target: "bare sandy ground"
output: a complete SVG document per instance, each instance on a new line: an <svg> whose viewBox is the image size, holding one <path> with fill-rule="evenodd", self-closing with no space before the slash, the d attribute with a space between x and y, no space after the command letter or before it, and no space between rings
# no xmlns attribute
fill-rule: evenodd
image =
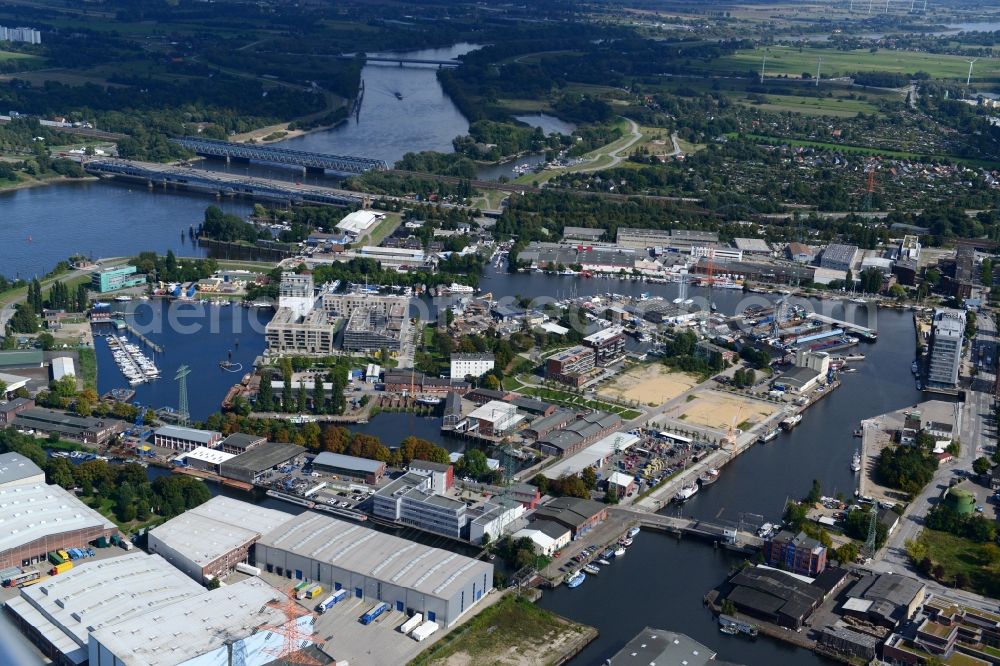
<svg viewBox="0 0 1000 666"><path fill-rule="evenodd" d="M736 426L745 421L755 424L767 419L778 411L780 407L760 401L713 391L704 391L694 400L687 404L683 412L683 421L720 430L728 430L735 422Z"/></svg>
<svg viewBox="0 0 1000 666"><path fill-rule="evenodd" d="M619 377L613 382L600 390L598 395L649 405L657 405L667 402L695 386L698 382L695 378L684 373L672 372L661 364L652 364L631 369Z"/></svg>

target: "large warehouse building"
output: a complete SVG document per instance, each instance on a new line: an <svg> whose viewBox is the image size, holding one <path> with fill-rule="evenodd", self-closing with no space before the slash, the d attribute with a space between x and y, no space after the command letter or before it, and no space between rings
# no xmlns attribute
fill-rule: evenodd
<svg viewBox="0 0 1000 666"><path fill-rule="evenodd" d="M285 646L286 638L283 633L267 628L290 626L289 622L296 621L302 634L309 636L312 616L306 615L294 620L274 605L285 599L285 595L257 578L250 577L234 584L198 595L101 628L92 633L89 642L89 666L210 666L240 663L244 666L263 666L274 662ZM310 644L306 639L303 648Z"/></svg>
<svg viewBox="0 0 1000 666"><path fill-rule="evenodd" d="M65 573L34 586L23 588L20 597L7 601L7 610L24 633L56 664L84 664L87 660L90 634L102 628L203 593L203 588L158 556L135 552L104 560L84 562Z"/></svg>
<svg viewBox="0 0 1000 666"><path fill-rule="evenodd" d="M102 536L109 537L118 533L117 528L108 520L82 503L74 496L59 486L40 484L16 486L0 489L0 507L4 508L0 521L0 569L15 566L27 566L45 561L48 552L59 549L83 547Z"/></svg>
<svg viewBox="0 0 1000 666"><path fill-rule="evenodd" d="M220 465L221 475L227 478L252 484L256 483L274 470L297 458L306 451L303 447L287 443L264 442L228 460Z"/></svg>
<svg viewBox="0 0 1000 666"><path fill-rule="evenodd" d="M31 460L18 453L11 452L0 455L0 488L11 488L17 486L45 484L44 472Z"/></svg>
<svg viewBox="0 0 1000 666"><path fill-rule="evenodd" d="M262 538L255 546L255 564L270 572L290 578L314 580L331 590L347 589L353 597L383 601L399 612L422 612L427 619L449 627L481 600L493 587L493 565L440 549L433 548L314 512L305 512Z"/></svg>
<svg viewBox="0 0 1000 666"><path fill-rule="evenodd" d="M264 534L270 532L291 518L290 514L222 496L217 496L199 506L185 512L149 532L148 545L150 552L158 554L198 582L204 581L207 576L223 576L232 571L237 563L247 562L250 548Z"/></svg>

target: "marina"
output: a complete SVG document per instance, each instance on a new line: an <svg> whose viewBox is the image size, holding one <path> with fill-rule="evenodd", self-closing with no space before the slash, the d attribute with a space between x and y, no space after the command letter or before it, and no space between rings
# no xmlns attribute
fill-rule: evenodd
<svg viewBox="0 0 1000 666"><path fill-rule="evenodd" d="M160 377L160 371L153 362L142 352L138 346L129 341L129 337L122 335L109 335L106 339L115 362L121 372L132 386L156 380Z"/></svg>

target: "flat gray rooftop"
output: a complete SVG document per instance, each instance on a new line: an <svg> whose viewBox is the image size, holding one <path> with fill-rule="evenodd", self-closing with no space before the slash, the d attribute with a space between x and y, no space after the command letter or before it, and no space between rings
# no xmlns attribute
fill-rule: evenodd
<svg viewBox="0 0 1000 666"><path fill-rule="evenodd" d="M204 567L229 552L276 528L292 516L284 512L262 507L223 496L216 496L203 504L188 511L151 530L150 534L189 560Z"/></svg>
<svg viewBox="0 0 1000 666"><path fill-rule="evenodd" d="M35 627L35 612L51 627L44 636L69 656L81 647L84 661L91 631L202 593L204 589L190 578L158 556L135 551L118 557L104 560L85 561L66 573L47 579L44 583L21 589L21 597L8 602L9 609Z"/></svg>
<svg viewBox="0 0 1000 666"><path fill-rule="evenodd" d="M313 512L306 512L294 518L277 530L264 536L259 543L268 547L283 550L336 566L340 568L418 591L437 598L447 599L470 578L487 576L487 584L492 585L492 565L462 555L431 547Z"/></svg>
<svg viewBox="0 0 1000 666"><path fill-rule="evenodd" d="M114 525L96 511L86 506L77 498L59 486L43 484L36 484L0 489L0 553L45 537L88 528L112 529Z"/></svg>

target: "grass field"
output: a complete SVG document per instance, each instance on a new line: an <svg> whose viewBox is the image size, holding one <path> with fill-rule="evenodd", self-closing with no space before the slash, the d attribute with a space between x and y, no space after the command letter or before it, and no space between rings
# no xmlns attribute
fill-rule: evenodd
<svg viewBox="0 0 1000 666"><path fill-rule="evenodd" d="M787 112L838 117L855 117L858 113L875 114L879 112L878 108L869 102L835 97L831 98L819 98L806 96L784 95L765 95L767 102L763 104L758 104L747 99L737 100L738 103L772 112Z"/></svg>
<svg viewBox="0 0 1000 666"><path fill-rule="evenodd" d="M96 357L96 351L92 348L79 348L78 353L80 377L84 383L84 387L97 389L97 373L98 371Z"/></svg>
<svg viewBox="0 0 1000 666"><path fill-rule="evenodd" d="M590 399L583 396L565 391L541 387L528 387L520 392L551 402L563 405L604 411L618 414L625 421L633 420L641 415L639 411L623 407L603 401Z"/></svg>
<svg viewBox="0 0 1000 666"><path fill-rule="evenodd" d="M927 555L935 565L940 564L944 569L944 583L950 583L958 572L964 573L970 582L969 590L994 598L1000 597L1000 547L994 544L981 544L940 531L925 529L918 539L927 548Z"/></svg>
<svg viewBox="0 0 1000 666"><path fill-rule="evenodd" d="M22 60L39 59L38 56L15 52L0 50L0 62L15 60Z"/></svg>
<svg viewBox="0 0 1000 666"><path fill-rule="evenodd" d="M512 595L507 595L412 660L409 666L507 666L557 663L571 645L586 638L593 629L568 621L525 600Z"/></svg>
<svg viewBox="0 0 1000 666"><path fill-rule="evenodd" d="M717 72L760 72L763 58L766 52L765 77L784 75L798 78L805 72L815 75L818 58L822 58L822 75L829 77L843 76L856 72L882 71L906 74L922 71L937 79L965 80L968 74L969 65L965 57L903 51L879 50L874 53L866 50L841 51L830 49L771 46L766 49L760 48L738 52L733 55L717 59L707 64L708 69ZM981 59L974 67L973 80L987 80L1000 76L1000 59Z"/></svg>

